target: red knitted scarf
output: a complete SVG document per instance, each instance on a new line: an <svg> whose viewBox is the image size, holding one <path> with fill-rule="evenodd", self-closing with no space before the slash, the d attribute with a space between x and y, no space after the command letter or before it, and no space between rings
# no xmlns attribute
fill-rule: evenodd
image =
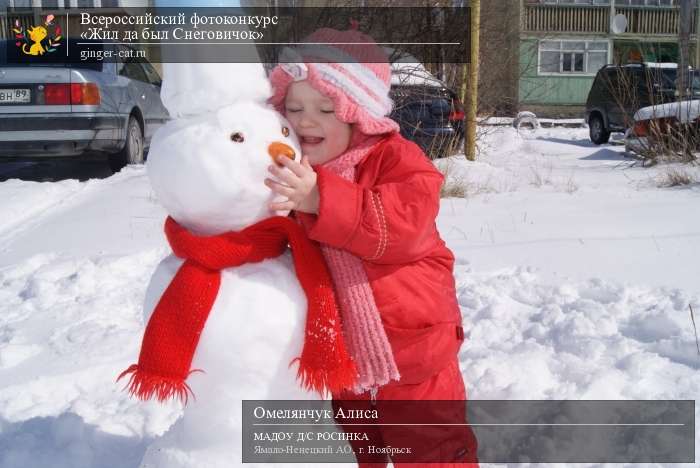
<svg viewBox="0 0 700 468"><path fill-rule="evenodd" d="M334 296L331 279L319 249L306 236L301 227L289 218L278 216L263 220L240 231L211 236L195 236L168 216L165 225L165 233L175 255L185 260L160 299L146 327L138 362L120 374L117 380L130 373L129 392L146 401L155 395L160 402L172 397L178 397L186 404L191 390L185 381L191 372L190 367L200 336L219 290L222 269L261 261L281 255L290 243L297 276L308 301L304 343L301 356L291 362L299 361L297 376L305 389L317 391L323 396L326 391L334 392L354 386L357 376L356 368L346 349L342 333L339 313Z"/></svg>

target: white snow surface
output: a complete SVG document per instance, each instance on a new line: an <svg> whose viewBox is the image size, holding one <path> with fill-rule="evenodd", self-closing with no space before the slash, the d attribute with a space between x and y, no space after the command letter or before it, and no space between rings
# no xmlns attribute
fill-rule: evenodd
<svg viewBox="0 0 700 468"><path fill-rule="evenodd" d="M700 263L700 184L663 188L665 173L672 169L690 172L700 181L700 169L689 167L642 168L622 156L622 147L591 145L585 128L545 128L526 134L509 127L484 127L478 160L469 163L461 155L435 162L448 173L448 184L462 184L466 197L443 199L437 225L456 257L455 276L467 339L460 353L462 371L470 399L696 399L700 395L699 358L689 307L700 312L700 286L697 281ZM130 166L114 176L101 180L42 183L13 180L0 183L0 285L0 467L104 468L137 468L147 446L177 420L183 409L177 404L144 403L129 397L115 381L117 374L136 360L144 327L142 307L147 284L158 263L169 253L162 229L165 213L155 199L143 167Z"/></svg>
<svg viewBox="0 0 700 468"><path fill-rule="evenodd" d="M538 118L537 120L541 123L545 123L549 126L579 126L584 127L586 124L584 118L560 119L556 119ZM508 117L486 117L477 119L478 123L483 126L508 125L513 125L513 122L518 118Z"/></svg>

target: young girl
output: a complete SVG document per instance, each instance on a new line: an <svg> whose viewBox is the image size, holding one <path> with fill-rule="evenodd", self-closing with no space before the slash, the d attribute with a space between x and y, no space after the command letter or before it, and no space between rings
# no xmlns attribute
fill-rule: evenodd
<svg viewBox="0 0 700 468"><path fill-rule="evenodd" d="M355 30L343 31L320 29L307 38L307 42L339 45L305 46L286 50L285 62L278 65L269 76L274 90L270 102L287 117L300 140L303 157L296 161L283 157L268 169L282 183L267 179L266 185L289 200L271 205L273 210L293 210L312 240L319 242L332 275L340 305L345 337L359 373L358 387L333 396L336 401L429 400L466 400L466 392L456 356L464 338L453 276L454 257L438 234L435 222L439 207L439 196L443 177L418 146L400 136L398 125L388 117L392 104L389 95L391 72L385 52L368 36ZM448 458L456 462L475 461L476 440L468 429L451 447ZM387 426L376 426L369 445L392 444L393 435ZM387 466L387 456L365 460L359 458L360 466ZM434 440L432 444L445 452L444 440ZM367 444L353 443L357 456L359 446L366 455Z"/></svg>

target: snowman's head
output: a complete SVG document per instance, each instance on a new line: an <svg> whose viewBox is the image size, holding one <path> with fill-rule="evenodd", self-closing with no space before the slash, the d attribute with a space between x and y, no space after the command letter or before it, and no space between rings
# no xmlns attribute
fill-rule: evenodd
<svg viewBox="0 0 700 468"><path fill-rule="evenodd" d="M275 194L263 183L266 177L273 178L268 168L280 153L299 160L301 156L299 143L286 119L276 111L259 102L244 100L204 114L170 121L153 136L148 160L148 175L156 195L169 214L184 227L199 235L212 235L233 230L239 230L264 218L287 213L274 212L269 209L270 202L286 199Z"/></svg>

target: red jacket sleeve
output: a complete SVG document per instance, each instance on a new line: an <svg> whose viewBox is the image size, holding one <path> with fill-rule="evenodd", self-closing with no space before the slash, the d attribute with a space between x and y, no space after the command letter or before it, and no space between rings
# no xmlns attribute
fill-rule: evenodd
<svg viewBox="0 0 700 468"><path fill-rule="evenodd" d="M417 146L404 140L385 144L368 158L379 158L376 180L372 187L365 188L358 184L347 180L323 168L317 169L320 198L319 212L317 216L310 216L309 238L347 250L367 261L385 264L406 263L422 258L436 247L435 222L439 208L439 198L443 177Z"/></svg>

